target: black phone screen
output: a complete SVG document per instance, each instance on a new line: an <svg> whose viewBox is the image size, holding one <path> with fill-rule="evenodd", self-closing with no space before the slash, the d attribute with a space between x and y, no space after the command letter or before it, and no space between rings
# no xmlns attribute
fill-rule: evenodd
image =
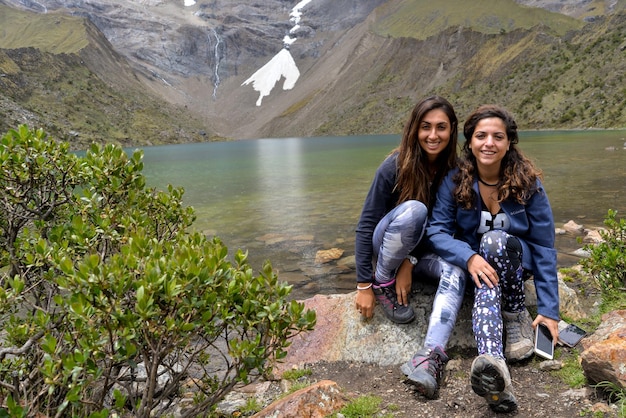
<svg viewBox="0 0 626 418"><path fill-rule="evenodd" d="M564 330L560 331L559 335L559 339L565 344L571 347L575 346L582 338L586 336L586 332L582 329L575 325L569 324Z"/></svg>

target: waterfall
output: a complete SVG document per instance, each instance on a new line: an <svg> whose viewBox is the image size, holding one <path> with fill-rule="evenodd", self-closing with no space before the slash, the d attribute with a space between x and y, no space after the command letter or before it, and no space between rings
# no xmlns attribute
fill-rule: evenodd
<svg viewBox="0 0 626 418"><path fill-rule="evenodd" d="M213 95L213 99L216 99L217 90L220 82L219 73L220 56L219 53L219 46L221 42L221 39L215 29L212 29L213 35L215 36L216 42L214 52L215 61L214 74L215 79L214 86Z"/></svg>

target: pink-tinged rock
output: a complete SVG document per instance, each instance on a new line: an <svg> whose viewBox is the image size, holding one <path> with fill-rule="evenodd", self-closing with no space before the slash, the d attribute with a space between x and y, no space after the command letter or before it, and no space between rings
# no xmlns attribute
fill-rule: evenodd
<svg viewBox="0 0 626 418"><path fill-rule="evenodd" d="M338 411L350 401L341 391L339 387L335 382L328 380L324 380L307 387L299 390L289 395L274 402L251 418L263 418L267 417L276 418L321 418L329 416Z"/></svg>
<svg viewBox="0 0 626 418"><path fill-rule="evenodd" d="M616 384L622 388L626 388L626 310L619 310L605 314L602 318L602 322L597 330L590 336L582 340L581 343L584 350L580 357L583 370L590 383L594 384L605 381L611 382Z"/></svg>
<svg viewBox="0 0 626 418"><path fill-rule="evenodd" d="M569 221L563 225L563 229L571 233L579 233L584 231L584 229L582 225L578 224L572 220Z"/></svg>
<svg viewBox="0 0 626 418"><path fill-rule="evenodd" d="M587 243L597 244L605 241L603 239L599 230L589 230L588 232L587 230L585 237L584 237L582 242Z"/></svg>
<svg viewBox="0 0 626 418"><path fill-rule="evenodd" d="M350 299L345 295L317 295L303 301L306 309L311 309L315 311L317 320L314 331L298 335L291 340L291 344L288 348L288 356L284 362L277 364L275 369L280 373L295 366L300 367L307 363L314 363L320 360L336 361L340 359L337 350L342 350L344 346L345 334L343 327L345 318L347 314L346 303L354 299Z"/></svg>

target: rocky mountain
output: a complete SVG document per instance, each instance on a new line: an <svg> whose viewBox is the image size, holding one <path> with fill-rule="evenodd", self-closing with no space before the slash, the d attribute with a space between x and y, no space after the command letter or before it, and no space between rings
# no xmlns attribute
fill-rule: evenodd
<svg viewBox="0 0 626 418"><path fill-rule="evenodd" d="M18 48L33 47L52 58L65 54L78 54L97 78L114 90L131 91L169 103L159 110L175 115L174 130L161 134L176 142L176 132L184 132L186 140L205 140L210 137L245 138L399 132L413 103L426 94L439 93L453 100L461 117L481 102L499 102L513 110L523 128L605 128L626 126L626 107L623 78L626 65L626 0L605 0L492 0L470 3L459 0L440 2L421 0L265 0L261 2L250 0L107 0L84 2L69 0L0 0L0 5L59 20L53 29L65 24L63 15L84 19L89 47L72 49L53 37L46 38L41 24L31 32L7 21L0 33L0 48L10 56ZM1 91L2 101L11 100L44 120L41 111ZM288 73L294 81L289 87L282 84ZM133 136L129 132L115 136L114 140Z"/></svg>

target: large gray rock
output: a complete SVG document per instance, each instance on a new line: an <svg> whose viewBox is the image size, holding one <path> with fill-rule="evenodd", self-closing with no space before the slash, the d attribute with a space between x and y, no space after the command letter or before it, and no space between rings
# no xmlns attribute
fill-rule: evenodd
<svg viewBox="0 0 626 418"><path fill-rule="evenodd" d="M318 295L303 301L307 308L315 310L317 314L317 324L314 331L294 338L284 361L277 365L276 369L278 373L294 367L301 367L319 361L346 361L365 362L384 366L398 365L408 360L423 345L436 287L423 284L410 299L416 314L416 320L409 324L395 324L385 317L380 306L376 307L374 318L365 321L355 309L355 293L327 295ZM472 297L468 295L464 301L447 348L449 350L474 350L475 346L471 320ZM559 281L561 306L578 306L576 293L566 286L563 281ZM532 312L536 306L532 281L528 281L526 287L527 305Z"/></svg>

